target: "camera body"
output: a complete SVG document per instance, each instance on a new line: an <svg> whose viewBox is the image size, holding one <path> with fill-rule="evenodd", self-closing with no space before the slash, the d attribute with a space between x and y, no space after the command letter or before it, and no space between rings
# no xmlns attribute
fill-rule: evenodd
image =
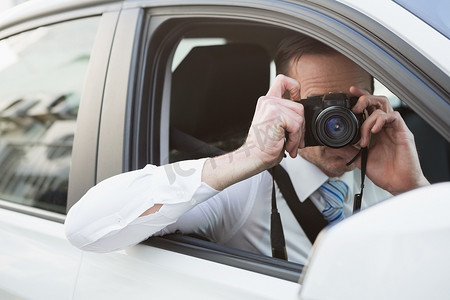
<svg viewBox="0 0 450 300"><path fill-rule="evenodd" d="M342 93L329 93L329 94L318 96L313 96L297 101L304 106L305 122L306 129L305 132L305 146L327 146L333 148L340 148L348 145L357 143L360 138L360 127L364 120L364 114L355 114L350 110L356 103L358 99L357 97L348 98L346 94Z"/></svg>

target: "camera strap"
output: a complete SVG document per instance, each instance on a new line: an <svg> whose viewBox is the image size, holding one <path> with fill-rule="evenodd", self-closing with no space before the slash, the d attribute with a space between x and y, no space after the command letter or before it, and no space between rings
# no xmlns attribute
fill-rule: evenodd
<svg viewBox="0 0 450 300"><path fill-rule="evenodd" d="M347 167L351 164L361 155L361 189L359 194L355 194L354 198L353 213L355 213L359 211L361 207L362 199L363 195L364 183L366 170L368 154L368 149L367 147L363 147L353 159L347 163Z"/></svg>

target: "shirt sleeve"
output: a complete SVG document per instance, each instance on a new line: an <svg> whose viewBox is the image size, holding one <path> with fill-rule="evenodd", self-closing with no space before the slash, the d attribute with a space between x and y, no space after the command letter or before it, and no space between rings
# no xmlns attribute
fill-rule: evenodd
<svg viewBox="0 0 450 300"><path fill-rule="evenodd" d="M218 193L218 192L201 181L202 168L206 159L179 162L159 167L148 165L142 169L117 175L103 181L93 187L70 209L65 222L65 232L68 239L73 245L83 250L99 252L108 252L122 249L138 243L176 221L182 215L193 207ZM158 212L146 216L140 217L142 213L155 204L164 204Z"/></svg>

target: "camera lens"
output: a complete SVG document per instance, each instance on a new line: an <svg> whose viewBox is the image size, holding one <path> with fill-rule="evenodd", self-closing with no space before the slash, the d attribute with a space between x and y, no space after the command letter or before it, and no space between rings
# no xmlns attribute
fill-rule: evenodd
<svg viewBox="0 0 450 300"><path fill-rule="evenodd" d="M328 137L338 139L345 135L348 129L348 125L345 119L340 116L335 116L330 118L325 122L324 131L325 133Z"/></svg>
<svg viewBox="0 0 450 300"><path fill-rule="evenodd" d="M317 117L315 123L315 130L314 132L316 139L320 141L323 145L334 148L338 148L343 147L353 142L356 142L359 137L357 137L359 130L359 126L357 118L349 109L338 106L334 106L324 109Z"/></svg>

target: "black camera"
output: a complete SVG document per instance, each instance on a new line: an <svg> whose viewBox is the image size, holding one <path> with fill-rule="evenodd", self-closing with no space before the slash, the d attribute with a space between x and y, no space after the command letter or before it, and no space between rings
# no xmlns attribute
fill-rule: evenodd
<svg viewBox="0 0 450 300"><path fill-rule="evenodd" d="M357 143L360 138L360 127L364 120L364 114L355 114L350 110L356 103L358 99L357 97L348 98L346 94L342 93L329 93L329 94L318 96L313 96L297 101L304 106L305 122L306 129L305 132L305 146L326 146L334 148L340 148L348 145Z"/></svg>

